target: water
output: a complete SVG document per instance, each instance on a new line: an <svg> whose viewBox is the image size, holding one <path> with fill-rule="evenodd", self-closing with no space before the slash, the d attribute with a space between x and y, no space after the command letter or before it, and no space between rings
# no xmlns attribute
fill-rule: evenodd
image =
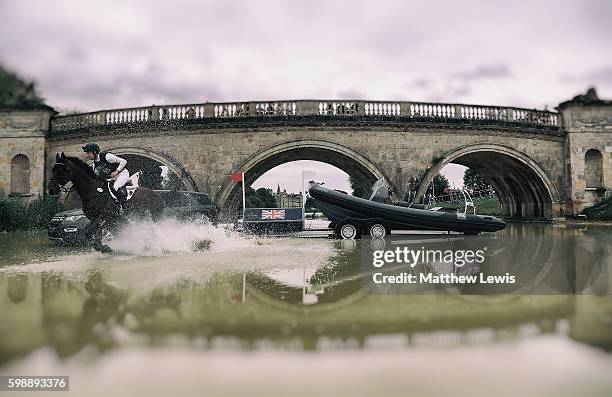
<svg viewBox="0 0 612 397"><path fill-rule="evenodd" d="M491 259L476 270L485 273L513 273L519 281L515 286L480 288L453 285L431 290L373 290L361 258L373 241L345 242L323 238L254 238L201 223L185 224L170 220L129 225L112 244L115 254L101 254L86 248L57 247L47 242L44 232L0 234L0 374L70 374L72 395L290 395L391 395L420 394L488 395L493 387L498 395L611 395L612 356L608 353L612 347L612 226L513 224L500 233L477 236L400 236L386 242L383 247L487 247ZM444 272L444 264L436 263L433 271Z"/></svg>

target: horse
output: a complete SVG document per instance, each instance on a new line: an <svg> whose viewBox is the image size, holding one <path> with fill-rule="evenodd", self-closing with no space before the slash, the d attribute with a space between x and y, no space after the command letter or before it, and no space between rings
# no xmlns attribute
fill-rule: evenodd
<svg viewBox="0 0 612 397"><path fill-rule="evenodd" d="M49 180L48 194L57 195L62 191L66 192L71 190L64 187L67 183L71 181L81 200L84 214L91 221L90 226L94 228L92 242L95 249L102 252L109 252L113 250L102 242L103 229L108 231L112 230L125 221L125 217L131 214L143 214L149 211L154 221L162 216L165 205L163 198L160 194L148 188L140 187L136 189L127 203L122 214L119 204L111 197L109 190L109 182L96 176L91 167L78 157L66 156L63 151L61 155L56 153L56 160L52 170L52 176Z"/></svg>

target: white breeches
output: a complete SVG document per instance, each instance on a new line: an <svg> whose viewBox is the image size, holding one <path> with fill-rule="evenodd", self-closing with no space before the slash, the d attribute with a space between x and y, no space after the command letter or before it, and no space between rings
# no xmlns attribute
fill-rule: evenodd
<svg viewBox="0 0 612 397"><path fill-rule="evenodd" d="M115 181L113 185L113 189L116 191L125 185L129 179L129 174L128 170L124 169L117 176L113 178Z"/></svg>

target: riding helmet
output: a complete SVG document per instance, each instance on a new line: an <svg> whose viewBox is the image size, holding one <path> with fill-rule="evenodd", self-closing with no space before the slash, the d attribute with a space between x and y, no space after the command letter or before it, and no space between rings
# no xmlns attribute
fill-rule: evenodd
<svg viewBox="0 0 612 397"><path fill-rule="evenodd" d="M86 152L91 152L98 153L100 152L100 148L97 144L93 143L88 143L82 147L83 151Z"/></svg>

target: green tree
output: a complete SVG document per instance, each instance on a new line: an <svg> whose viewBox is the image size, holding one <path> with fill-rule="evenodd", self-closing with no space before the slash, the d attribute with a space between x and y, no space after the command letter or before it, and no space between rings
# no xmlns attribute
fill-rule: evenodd
<svg viewBox="0 0 612 397"><path fill-rule="evenodd" d="M277 206L276 200L273 195L271 189L264 188L260 188L256 190L248 186L245 193L246 205L247 208L276 208Z"/></svg>
<svg viewBox="0 0 612 397"><path fill-rule="evenodd" d="M9 71L0 65L0 108L27 109L31 109L45 107L47 106L43 98L40 97L36 91L35 83L22 80L16 74Z"/></svg>
<svg viewBox="0 0 612 397"><path fill-rule="evenodd" d="M465 170L463 179L464 183L464 188L474 190L472 191L491 190L492 186L488 180L474 170L469 168Z"/></svg>
<svg viewBox="0 0 612 397"><path fill-rule="evenodd" d="M357 179L354 175L349 175L349 183L352 190L352 195L356 197L365 198L369 198L368 189L363 186Z"/></svg>
<svg viewBox="0 0 612 397"><path fill-rule="evenodd" d="M444 189L449 188L450 185L448 179L444 176L440 174L437 174L434 178L433 180L434 194L438 195L443 193Z"/></svg>

